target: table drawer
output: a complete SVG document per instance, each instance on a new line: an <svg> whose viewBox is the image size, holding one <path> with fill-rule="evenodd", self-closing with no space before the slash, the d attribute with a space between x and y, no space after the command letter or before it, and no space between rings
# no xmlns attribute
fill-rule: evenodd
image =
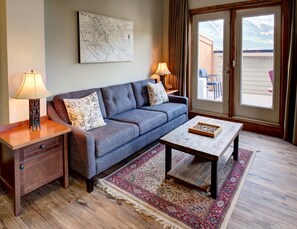
<svg viewBox="0 0 297 229"><path fill-rule="evenodd" d="M21 192L21 196L28 193L54 180L62 176L63 176L63 148L55 149L42 154L35 158L21 163L19 167L20 171L20 178L21 184L20 183Z"/></svg>
<svg viewBox="0 0 297 229"><path fill-rule="evenodd" d="M63 136L59 136L55 137L33 144L29 146L24 147L21 149L20 150L20 162L24 162L30 160L31 160L44 154L48 152L49 151L63 147Z"/></svg>

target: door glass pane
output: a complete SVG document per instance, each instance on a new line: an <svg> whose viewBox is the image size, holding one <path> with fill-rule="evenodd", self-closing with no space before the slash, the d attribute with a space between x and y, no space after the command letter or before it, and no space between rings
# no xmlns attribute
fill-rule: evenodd
<svg viewBox="0 0 297 229"><path fill-rule="evenodd" d="M241 56L242 60L241 73L241 89L240 96L242 105L247 105L268 108L272 108L273 95L274 69L274 14L269 15L246 17L242 17L242 43Z"/></svg>
<svg viewBox="0 0 297 229"><path fill-rule="evenodd" d="M224 30L224 19L218 20L211 20L200 22L198 24L198 32L197 36L198 40L198 48L197 89L197 99L204 100L209 100L219 102L221 102L223 98L223 77L222 73L223 69L223 52L224 44L223 46Z"/></svg>

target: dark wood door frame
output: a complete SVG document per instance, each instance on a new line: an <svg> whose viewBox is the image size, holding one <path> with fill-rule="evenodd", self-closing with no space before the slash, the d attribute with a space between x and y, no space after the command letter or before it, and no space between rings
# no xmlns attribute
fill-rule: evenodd
<svg viewBox="0 0 297 229"><path fill-rule="evenodd" d="M190 103L189 110L190 117L200 115L228 120L238 122L242 122L244 125L244 130L270 135L278 137L283 137L284 129L284 120L285 106L286 92L287 78L286 80L287 73L286 62L287 64L288 54L289 36L288 34L289 30L288 26L289 18L288 0L251 0L247 1L200 8L190 10L190 28L192 27L193 17L198 14L209 13L230 10L230 37L229 82L229 107L227 116L221 115L201 113L193 110L192 105L191 87L190 87L189 97ZM240 9L247 9L264 7L267 6L281 6L281 42L280 85L280 100L279 121L279 125L271 124L250 119L234 117L235 106L234 102L235 90L235 83L236 79L235 70L231 65L232 61L236 59L236 36L235 29L236 11ZM189 66L189 72L192 74L191 67L191 63ZM190 85L192 85L192 75L190 76ZM190 53L190 59L192 58L191 51ZM192 34L192 43L193 41L193 32Z"/></svg>

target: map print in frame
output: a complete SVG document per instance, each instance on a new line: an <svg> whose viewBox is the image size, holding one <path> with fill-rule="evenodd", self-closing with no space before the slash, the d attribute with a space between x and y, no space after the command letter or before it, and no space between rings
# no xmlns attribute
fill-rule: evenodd
<svg viewBox="0 0 297 229"><path fill-rule="evenodd" d="M81 11L78 11L79 42L79 59L80 63L91 63L110 62L133 61L134 57L133 25L133 22L125 20L104 16Z"/></svg>

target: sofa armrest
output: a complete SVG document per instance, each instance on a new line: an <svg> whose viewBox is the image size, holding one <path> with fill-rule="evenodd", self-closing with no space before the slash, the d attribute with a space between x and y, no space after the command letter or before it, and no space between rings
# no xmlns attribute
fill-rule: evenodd
<svg viewBox="0 0 297 229"><path fill-rule="evenodd" d="M188 108L189 110L188 105L188 98L183 96L169 95L168 94L169 102L177 103L181 103L186 105L187 107L187 111L186 116L188 120L188 112L189 114Z"/></svg>
<svg viewBox="0 0 297 229"><path fill-rule="evenodd" d="M170 102L178 103L182 103L186 105L187 107L188 105L188 99L187 97L172 95L168 95L169 101Z"/></svg>
<svg viewBox="0 0 297 229"><path fill-rule="evenodd" d="M66 125L71 127L70 125L60 118L60 117L55 110L53 103L53 101L47 101L47 114L49 118L49 119L61 124Z"/></svg>
<svg viewBox="0 0 297 229"><path fill-rule="evenodd" d="M70 154L70 165L72 169L78 172L82 175L89 179L96 175L96 166L95 147L95 143L94 136L88 132L77 128L75 127L71 127L72 131L70 134L69 142Z"/></svg>
<svg viewBox="0 0 297 229"><path fill-rule="evenodd" d="M69 159L71 168L75 171L79 173L89 179L96 175L95 150L95 143L94 136L88 132L72 126L62 120L55 110L52 101L47 101L47 107L48 117L52 120L61 124L69 126L72 130L69 135Z"/></svg>

